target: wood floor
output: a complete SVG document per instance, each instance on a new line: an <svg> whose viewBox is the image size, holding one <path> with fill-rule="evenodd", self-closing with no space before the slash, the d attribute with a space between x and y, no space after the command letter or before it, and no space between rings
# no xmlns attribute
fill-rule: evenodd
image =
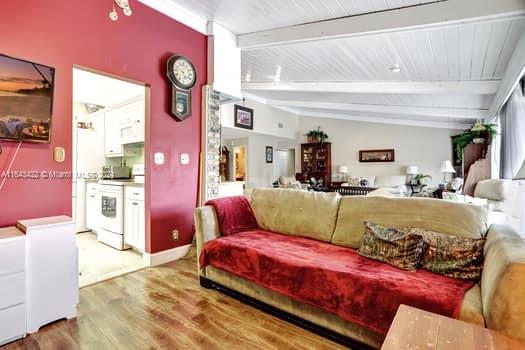
<svg viewBox="0 0 525 350"><path fill-rule="evenodd" d="M97 349L228 349L343 349L342 347L323 338L257 310L218 292L200 287L197 277L195 260L180 260L163 266L146 269L81 289L77 320L61 321L48 326L22 340L6 345L2 350L29 349Z"/></svg>

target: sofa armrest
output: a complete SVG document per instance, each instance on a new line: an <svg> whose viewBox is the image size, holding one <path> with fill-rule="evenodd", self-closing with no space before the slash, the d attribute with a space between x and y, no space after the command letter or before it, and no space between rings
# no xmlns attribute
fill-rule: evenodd
<svg viewBox="0 0 525 350"><path fill-rule="evenodd" d="M493 224L490 228L484 250L484 263L481 280L481 290L484 316L486 321L487 327L501 332L518 339L525 340L525 324L523 320L525 313L525 242L510 226Z"/></svg>
<svg viewBox="0 0 525 350"><path fill-rule="evenodd" d="M218 220L215 210L212 206L204 206L195 209L194 215L195 223L196 249L197 247L197 262L199 275L203 273L200 268L199 263L199 258L202 250L206 242L220 237L220 232Z"/></svg>

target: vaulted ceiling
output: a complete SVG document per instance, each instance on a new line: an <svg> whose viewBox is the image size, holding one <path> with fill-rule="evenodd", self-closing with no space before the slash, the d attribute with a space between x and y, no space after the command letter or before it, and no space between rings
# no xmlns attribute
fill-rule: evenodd
<svg viewBox="0 0 525 350"><path fill-rule="evenodd" d="M171 0L197 15L215 21L235 34L243 34L325 20L334 18L351 16L417 5L424 3L437 2L436 0Z"/></svg>
<svg viewBox="0 0 525 350"><path fill-rule="evenodd" d="M213 20L237 35L237 42L242 51L242 69L243 91L248 97L300 115L437 127L462 128L487 115L516 46L525 32L525 0L456 0L434 1L396 0L169 0L196 15L209 20Z"/></svg>

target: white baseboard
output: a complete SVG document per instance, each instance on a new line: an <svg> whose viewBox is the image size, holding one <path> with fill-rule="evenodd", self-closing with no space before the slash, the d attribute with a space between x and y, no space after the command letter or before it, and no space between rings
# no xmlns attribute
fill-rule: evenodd
<svg viewBox="0 0 525 350"><path fill-rule="evenodd" d="M143 261L146 266L155 266L164 264L173 261L180 259L187 255L187 254L191 248L191 243L186 245L182 246L152 254L148 253L143 253Z"/></svg>

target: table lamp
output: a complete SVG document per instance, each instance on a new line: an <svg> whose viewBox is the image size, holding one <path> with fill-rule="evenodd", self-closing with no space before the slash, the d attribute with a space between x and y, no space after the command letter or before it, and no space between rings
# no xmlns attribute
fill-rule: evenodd
<svg viewBox="0 0 525 350"><path fill-rule="evenodd" d="M451 163L451 161L447 160L441 162L440 172L444 173L443 174L443 184L445 184L447 183L446 176L447 174L451 174L456 173L456 172Z"/></svg>
<svg viewBox="0 0 525 350"><path fill-rule="evenodd" d="M414 179L414 176L419 174L418 167L419 166L410 165L412 166L408 166L406 170L406 174L410 176L410 183L412 183Z"/></svg>

